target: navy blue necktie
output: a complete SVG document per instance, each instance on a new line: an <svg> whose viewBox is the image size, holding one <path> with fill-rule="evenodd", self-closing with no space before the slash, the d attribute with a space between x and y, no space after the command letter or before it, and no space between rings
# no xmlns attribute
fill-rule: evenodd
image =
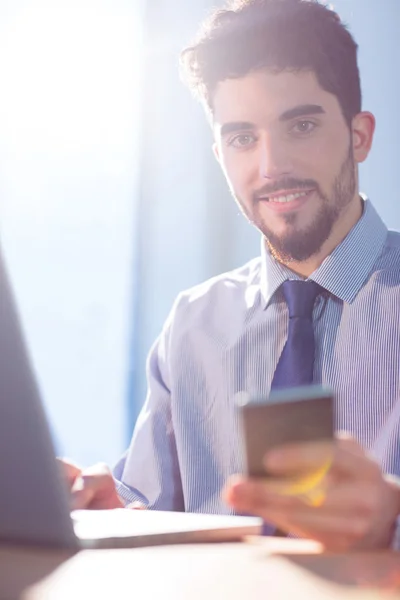
<svg viewBox="0 0 400 600"><path fill-rule="evenodd" d="M289 280L282 283L282 290L288 306L289 314L288 337L279 360L272 380L271 389L300 386L313 383L313 375L315 347L312 315L315 299L322 289L315 281Z"/></svg>
<svg viewBox="0 0 400 600"><path fill-rule="evenodd" d="M323 289L313 281L289 280L282 283L282 291L288 306L289 314L288 337L279 360L272 380L271 389L300 386L312 383L313 375L315 348L312 315L314 304L317 296ZM286 536L286 534L268 523L263 523L262 535Z"/></svg>

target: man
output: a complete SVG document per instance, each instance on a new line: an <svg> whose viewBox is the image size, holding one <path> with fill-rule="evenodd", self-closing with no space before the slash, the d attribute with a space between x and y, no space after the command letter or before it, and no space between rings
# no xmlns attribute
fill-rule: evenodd
<svg viewBox="0 0 400 600"><path fill-rule="evenodd" d="M335 13L311 0L244 0L214 13L195 44L182 53L185 76L205 106L215 137L214 151L238 205L262 235L262 255L236 271L215 278L180 295L148 359L148 397L136 425L130 449L115 468L116 489L108 471L82 473L70 465L69 470L76 506L103 507L139 505L151 509L251 513L287 532L320 540L328 549L381 548L396 544L396 521L400 513L400 486L387 475L400 476L400 236L387 230L370 201L359 196L357 166L367 158L372 142L375 123L372 113L362 111L356 44ZM320 507L307 504L299 498L274 494L264 483L240 477L244 466L235 400L238 393L267 397L272 387L312 382L333 386L336 394L336 429L348 435L337 434L333 461L325 482L325 495ZM313 466L319 461L317 445L280 448L264 458L269 470L283 474ZM308 295L308 315L292 314L292 302L303 302ZM301 317L306 338L298 340L294 334L295 320ZM294 367L303 349L308 375ZM289 354L298 354L294 364Z"/></svg>

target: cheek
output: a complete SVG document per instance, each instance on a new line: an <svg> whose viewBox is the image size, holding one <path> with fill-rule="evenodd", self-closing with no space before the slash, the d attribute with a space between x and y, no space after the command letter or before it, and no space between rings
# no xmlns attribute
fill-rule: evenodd
<svg viewBox="0 0 400 600"><path fill-rule="evenodd" d="M305 141L296 148L296 155L295 164L303 166L307 164L309 168L313 168L316 170L326 167L331 160L334 146L329 140L324 137L321 137L316 139L312 139Z"/></svg>
<svg viewBox="0 0 400 600"><path fill-rule="evenodd" d="M351 142L349 133L342 124L338 124L337 129L332 131L327 135L320 139L314 148L312 161L316 168L326 180L333 180L338 173L344 161L347 159Z"/></svg>
<svg viewBox="0 0 400 600"><path fill-rule="evenodd" d="M295 168L295 175L306 178L314 179L321 187L327 191L330 187L338 174L349 149L343 145L343 141L339 144L334 138L330 138L317 141L307 147L303 147L301 153L298 154L297 164Z"/></svg>
<svg viewBox="0 0 400 600"><path fill-rule="evenodd" d="M257 169L254 163L248 155L246 156L244 154L224 157L224 160L221 164L223 171L231 189L235 191L240 197L246 197L253 192L256 188L260 186L260 182L257 180L258 174Z"/></svg>

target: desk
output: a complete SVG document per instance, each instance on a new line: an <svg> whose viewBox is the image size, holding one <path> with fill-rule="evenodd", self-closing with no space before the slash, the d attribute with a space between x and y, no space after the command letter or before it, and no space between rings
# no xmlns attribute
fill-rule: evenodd
<svg viewBox="0 0 400 600"><path fill-rule="evenodd" d="M83 551L73 555L61 552L5 548L0 549L0 600L89 600L129 598L173 600L245 600L249 599L288 600L292 598L299 600L392 600L400 597L400 554L388 552L366 554L332 555L320 553L316 545L293 540L263 539L256 538L243 543L182 545L118 550Z"/></svg>

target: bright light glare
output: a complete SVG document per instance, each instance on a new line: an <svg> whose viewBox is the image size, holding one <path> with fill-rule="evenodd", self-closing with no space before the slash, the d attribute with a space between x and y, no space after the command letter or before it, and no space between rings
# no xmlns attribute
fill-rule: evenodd
<svg viewBox="0 0 400 600"><path fill-rule="evenodd" d="M137 134L140 121L141 87L141 0L9 0L0 4L0 240L5 252L40 387L62 452L87 465L101 458L113 463L122 449L125 429L125 398L131 314L131 275L135 225L135 205L141 136ZM88 439L88 425L93 419L96 413L96 425Z"/></svg>
<svg viewBox="0 0 400 600"><path fill-rule="evenodd" d="M0 145L6 159L12 157L12 166L21 161L41 160L45 154L48 168L66 158L74 162L76 175L80 159L90 156L92 160L100 160L106 171L119 174L127 168L126 157L132 145L132 120L138 108L137 88L140 84L140 32L132 30L132 19L127 19L123 12L113 9L113 3L99 0L51 1L39 2L18 11L2 33L0 68L2 90L0 102L2 131ZM88 169L87 161L83 160L82 168ZM29 163L23 166L29 170Z"/></svg>

